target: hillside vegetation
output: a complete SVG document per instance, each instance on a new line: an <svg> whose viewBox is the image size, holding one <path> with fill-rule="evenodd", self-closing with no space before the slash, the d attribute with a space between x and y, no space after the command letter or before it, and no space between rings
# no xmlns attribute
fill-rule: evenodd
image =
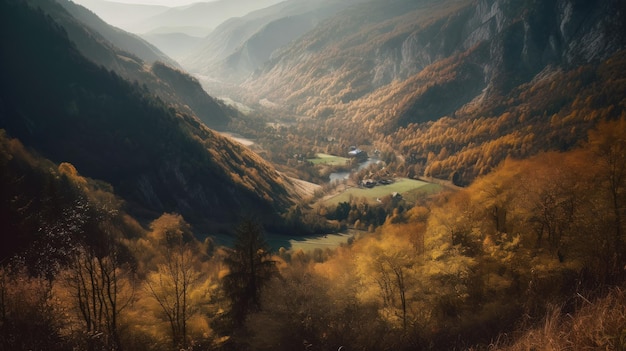
<svg viewBox="0 0 626 351"><path fill-rule="evenodd" d="M575 2L565 0L521 3L509 1L460 1L448 2L396 0L358 5L331 18L276 54L259 72L249 78L238 91L226 90L252 105L263 99L275 104L269 113L286 121L300 121L294 145L315 145L314 151L343 155L348 145L366 145L397 154L395 170L404 176L427 175L448 179L454 176L461 185L470 184L476 176L486 174L508 156L527 157L543 150L567 150L576 144L597 121L619 117L623 110L624 83L623 66L626 40L624 36L623 3L611 0L598 5L591 1ZM286 147L284 141L276 147Z"/></svg>
<svg viewBox="0 0 626 351"><path fill-rule="evenodd" d="M182 216L166 213L143 227L122 211L107 185L81 176L71 164L54 165L30 154L15 140L0 136L3 193L7 194L0 206L0 218L24 218L8 230L22 244L2 246L5 263L0 271L1 344L4 349L91 350L103 348L145 350L291 350L303 347L328 351L342 347L356 350L487 349L490 345L513 350L537 346L557 348L573 343L581 347L617 349L623 346L623 293L616 287L603 299L606 288L624 284L624 208L626 189L626 118L601 124L582 147L566 153L545 153L526 160L508 159L501 167L461 191L442 194L420 206L388 216L384 224L369 233L363 232L348 245L332 250L317 249L311 252L280 250L271 256L259 225L245 220L237 229L233 249L216 248L210 240L197 241Z"/></svg>
<svg viewBox="0 0 626 351"><path fill-rule="evenodd" d="M0 345L0 350L226 351L257 350L482 350L587 349L620 350L625 348L624 291L626 287L626 71L624 1L400 0L367 2L338 13L276 53L241 86L229 85L223 90L251 107L238 114L201 91L199 81L167 63L149 63L118 48L56 3L45 0L0 0ZM316 245L270 248L263 233L293 235L280 242L289 243L314 232L320 237L346 229L346 234L304 239ZM209 121L253 140L258 154L208 128ZM349 180L319 186L303 180L325 183L331 172L350 171ZM432 179L442 186L415 180ZM370 154L368 166L358 166Z"/></svg>
<svg viewBox="0 0 626 351"><path fill-rule="evenodd" d="M93 13L81 6L69 1L32 0L28 2L35 8L41 9L63 28L80 53L93 62L115 72L125 79L147 88L167 103L175 106L178 110L198 117L208 126L215 128L224 127L236 113L207 94L202 88L196 79L183 72L175 62L150 44L133 34L127 33L104 22Z"/></svg>
<svg viewBox="0 0 626 351"><path fill-rule="evenodd" d="M416 206L404 214L388 216L386 222L371 234L364 234L349 246L332 251L318 251L312 254L280 252L282 278L267 292L264 310L248 320L250 349L286 349L304 340L324 351L338 348L391 350L487 348L492 341L503 347L507 336L528 328L537 338L533 344L520 340L519 344L558 348L570 340L581 347L618 349L623 346L623 308L615 298L619 291L595 305L595 298L603 295L606 287L623 284L625 174L626 118L615 122L603 123L591 133L584 146L565 153L549 152L524 160L507 159L498 169L459 192L442 194L424 206ZM529 326L545 327L543 339ZM565 334L554 334L570 325L574 327ZM610 313L607 304L615 304Z"/></svg>
<svg viewBox="0 0 626 351"><path fill-rule="evenodd" d="M149 218L165 211L177 211L194 220L212 222L217 218L233 220L246 211L268 215L289 205L292 201L285 181L272 167L246 148L230 141L207 128L195 117L178 111L150 93L149 89L128 82L114 72L97 66L80 55L61 27L40 11L30 9L22 3L3 2L1 88L0 127L53 162L71 162L82 174L111 183L116 192ZM170 68L163 68L158 74L169 80Z"/></svg>

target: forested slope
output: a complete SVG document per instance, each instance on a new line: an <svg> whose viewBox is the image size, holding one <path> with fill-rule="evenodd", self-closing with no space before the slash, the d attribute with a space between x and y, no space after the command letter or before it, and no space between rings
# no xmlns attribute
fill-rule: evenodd
<svg viewBox="0 0 626 351"><path fill-rule="evenodd" d="M455 176L460 185L468 185L477 175L485 174L507 156L527 157L541 150L565 150L576 144L597 121L619 117L623 111L624 79L622 68L626 44L623 2L566 1L524 2L493 0L449 2L395 0L391 2L374 2L356 6L331 18L281 51L264 68L242 85L241 98L251 103L264 99L274 104L274 111L288 110L282 116L295 119L304 117L302 125L309 139L318 141L329 137L336 142L320 142L317 149L342 153L341 145L367 145L401 155L396 169L402 174L411 176L424 174L449 179Z"/></svg>
<svg viewBox="0 0 626 351"><path fill-rule="evenodd" d="M44 156L56 162L70 162L82 173L92 178L103 180L113 185L117 193L140 209L149 210L152 217L163 211L177 211L197 221L234 218L245 212L269 214L282 208L291 202L283 180L269 165L241 145L233 143L208 129L194 117L177 111L137 84L131 84L115 73L97 66L81 56L64 32L50 17L19 2L3 2L1 77L1 110L0 127L6 129L10 136L19 138L24 144L37 150Z"/></svg>
<svg viewBox="0 0 626 351"><path fill-rule="evenodd" d="M594 128L583 147L564 153L546 153L524 160L507 160L500 168L459 192L443 193L411 209L390 215L382 226L369 233L361 232L350 244L333 250L297 251L282 250L270 257L256 226L248 223L239 227L238 244L233 250L215 248L210 241L195 241L188 225L179 215L164 214L143 228L125 214L107 185L82 176L67 162L57 167L25 150L19 142L0 134L1 185L0 219L23 218L7 228L21 246L3 246L2 256L16 253L5 249L12 247L21 254L4 260L0 273L3 312L0 345L6 348L61 350L102 347L117 349L174 350L189 344L196 350L226 349L247 350L292 350L303 345L323 349L347 348L387 350L433 348L441 350L500 348L513 350L546 345L557 347L573 342L582 347L617 349L623 346L623 293L625 253L624 208L626 189L626 117ZM255 269L245 271L249 248L255 248ZM189 316L167 314L176 303L182 303ZM99 305L80 297L110 298ZM174 290L175 282L184 283L184 290ZM251 271L257 281L246 281ZM94 332L105 337L93 338Z"/></svg>
<svg viewBox="0 0 626 351"><path fill-rule="evenodd" d="M176 62L142 39L136 36L109 25L87 9L70 1L34 0L29 2L34 8L40 8L65 30L70 40L74 43L81 54L95 63L115 72L125 79L147 87L167 103L175 105L178 110L197 116L207 125L213 128L223 128L236 113L206 93L196 79L182 71Z"/></svg>
<svg viewBox="0 0 626 351"><path fill-rule="evenodd" d="M624 346L623 334L624 306L618 299L623 298L625 250L624 222L626 198L626 115L617 121L603 122L586 137L587 141L570 151L545 153L523 160L508 159L496 169L464 189L441 194L404 212L396 212L372 233L361 233L351 245L334 250L318 250L312 253L281 251L283 280L276 280L265 300L265 309L251 318L248 324L256 333L252 340L253 349L270 349L269 345L294 345L301 339L324 349L344 348L390 350L438 349L442 350L503 348L523 336L510 350L522 350L535 347L565 347L571 341L578 347L619 349ZM595 302L612 288L609 298ZM364 211L367 205L359 204L355 210Z"/></svg>

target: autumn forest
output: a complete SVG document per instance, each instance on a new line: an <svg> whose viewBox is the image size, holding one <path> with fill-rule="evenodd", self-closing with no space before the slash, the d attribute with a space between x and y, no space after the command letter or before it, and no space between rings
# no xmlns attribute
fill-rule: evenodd
<svg viewBox="0 0 626 351"><path fill-rule="evenodd" d="M622 2L473 0L312 1L306 6L295 0L285 1L220 24L178 63L159 50L170 49L111 26L77 3L64 0L0 0L0 350L99 351L307 350L312 351L390 350L626 350L626 65L625 8Z"/></svg>

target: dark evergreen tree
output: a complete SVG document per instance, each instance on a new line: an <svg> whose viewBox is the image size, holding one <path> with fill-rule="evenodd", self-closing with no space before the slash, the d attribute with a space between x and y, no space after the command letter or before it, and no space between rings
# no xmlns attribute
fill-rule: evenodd
<svg viewBox="0 0 626 351"><path fill-rule="evenodd" d="M223 287L232 304L230 313L234 326L241 326L249 313L257 311L261 308L261 291L264 285L274 276L278 273L275 265L275 261L271 260L271 251L264 237L261 223L248 219L242 222L236 230L236 237L233 247L225 261L231 272L224 277Z"/></svg>

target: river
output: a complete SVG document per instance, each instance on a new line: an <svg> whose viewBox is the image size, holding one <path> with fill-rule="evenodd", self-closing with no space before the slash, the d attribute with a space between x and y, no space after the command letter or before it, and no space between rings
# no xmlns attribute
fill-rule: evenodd
<svg viewBox="0 0 626 351"><path fill-rule="evenodd" d="M359 163L358 169L354 169L350 171L340 172L336 172L330 173L329 178L329 180L331 183L335 181L341 181L349 178L349 176L353 173L361 170L372 164L379 162L379 158L373 158L369 157L366 161Z"/></svg>

